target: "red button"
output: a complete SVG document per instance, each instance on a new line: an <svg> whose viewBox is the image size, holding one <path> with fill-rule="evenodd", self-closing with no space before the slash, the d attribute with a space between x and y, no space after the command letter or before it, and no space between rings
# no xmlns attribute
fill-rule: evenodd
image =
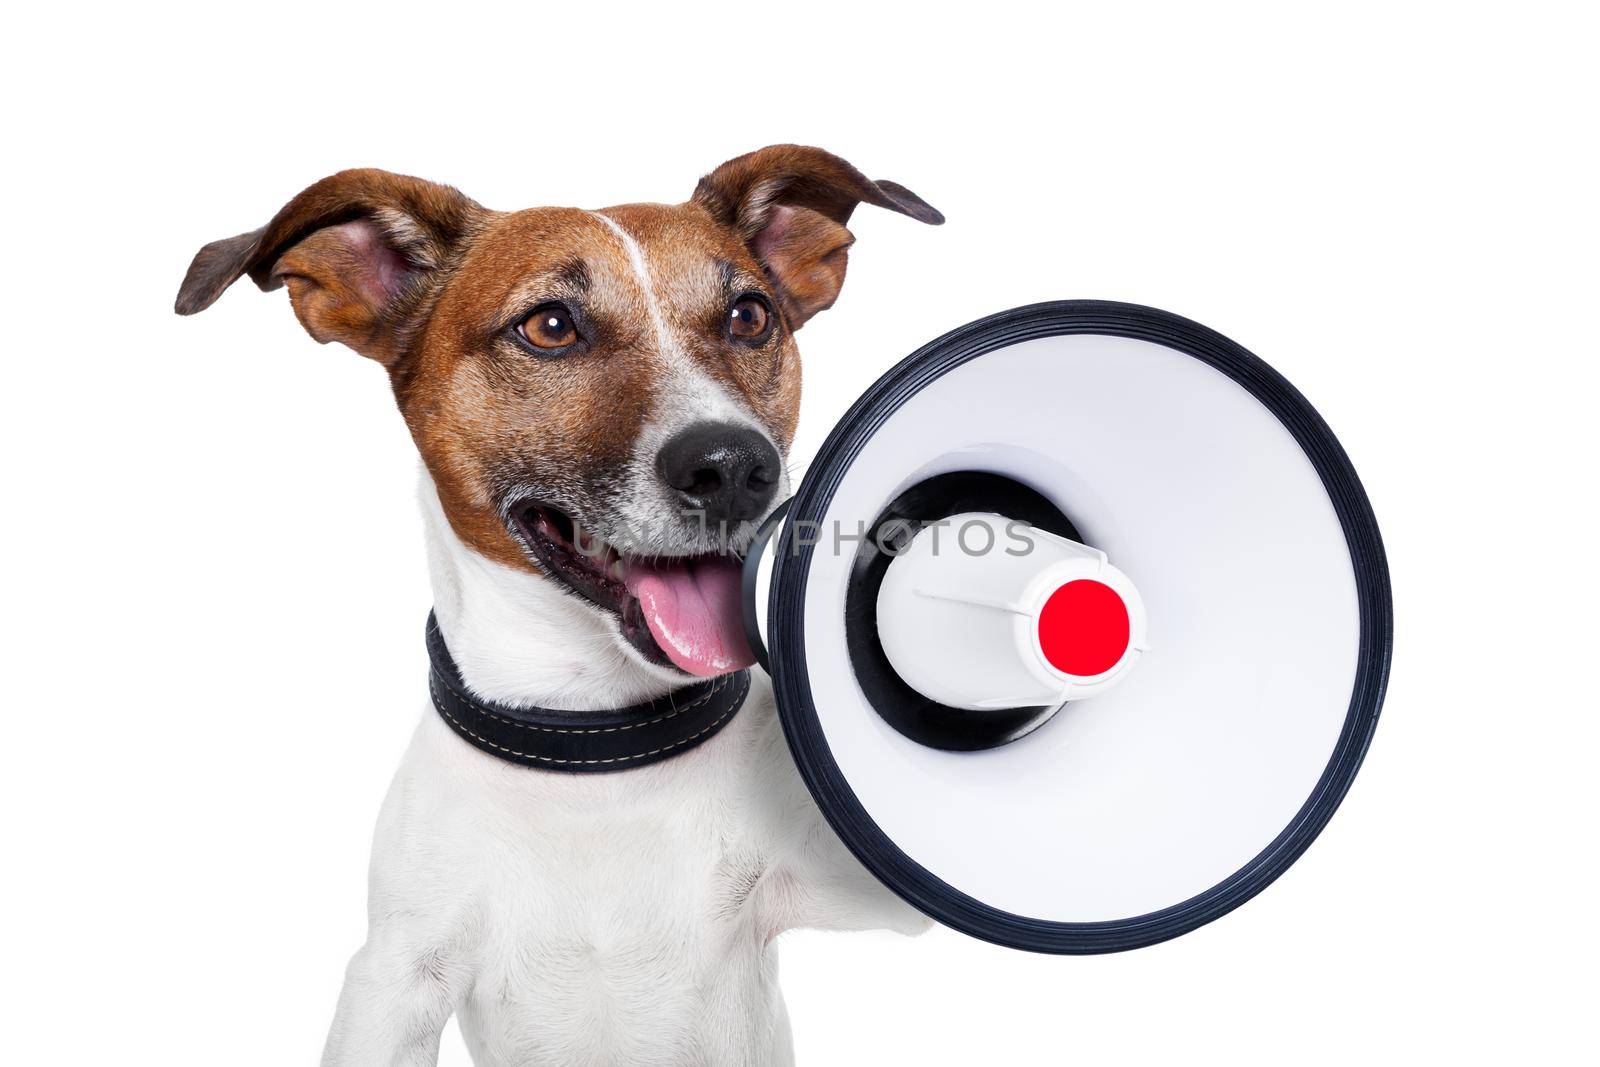
<svg viewBox="0 0 1600 1067"><path fill-rule="evenodd" d="M1099 581L1081 579L1066 583L1050 595L1039 615L1038 630L1041 647L1047 662L1064 673L1084 677L1098 675L1114 667L1127 651L1130 637L1130 618L1122 598L1110 587Z"/></svg>

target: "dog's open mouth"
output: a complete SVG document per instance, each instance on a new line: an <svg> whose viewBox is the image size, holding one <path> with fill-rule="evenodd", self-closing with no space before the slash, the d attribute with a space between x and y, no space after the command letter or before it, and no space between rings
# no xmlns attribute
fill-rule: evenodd
<svg viewBox="0 0 1600 1067"><path fill-rule="evenodd" d="M717 676L749 665L755 660L745 637L742 620L740 561L729 554L642 558L623 554L593 536L565 513L543 504L520 508L512 517L522 540L547 573L593 603L617 615L623 637L651 662L672 664L691 675Z"/></svg>

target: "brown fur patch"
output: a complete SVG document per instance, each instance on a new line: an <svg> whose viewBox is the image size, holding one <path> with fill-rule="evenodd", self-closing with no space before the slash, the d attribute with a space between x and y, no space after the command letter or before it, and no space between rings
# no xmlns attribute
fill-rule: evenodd
<svg viewBox="0 0 1600 1067"><path fill-rule="evenodd" d="M942 224L943 216L914 193L895 182L870 180L849 163L818 148L776 144L726 162L701 180L693 196L715 219L743 236L777 285L789 328L797 330L814 314L832 305L842 285L852 237L845 226L859 202L894 210L928 224Z"/></svg>

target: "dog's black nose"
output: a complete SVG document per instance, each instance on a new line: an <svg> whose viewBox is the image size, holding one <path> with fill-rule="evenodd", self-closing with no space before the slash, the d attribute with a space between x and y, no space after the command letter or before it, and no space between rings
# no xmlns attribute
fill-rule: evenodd
<svg viewBox="0 0 1600 1067"><path fill-rule="evenodd" d="M656 467L663 481L687 508L703 514L708 525L751 520L761 514L772 499L781 477L781 457L765 436L753 428L731 423L704 422L693 424L670 439L658 453Z"/></svg>

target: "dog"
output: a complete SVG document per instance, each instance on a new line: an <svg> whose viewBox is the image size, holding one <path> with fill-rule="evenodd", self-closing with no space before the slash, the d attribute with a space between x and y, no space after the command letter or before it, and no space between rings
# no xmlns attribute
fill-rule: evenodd
<svg viewBox="0 0 1600 1067"><path fill-rule="evenodd" d="M912 192L817 148L778 144L726 162L701 179L687 203L494 212L443 185L373 169L344 171L309 186L260 229L204 246L194 259L176 299L179 314L200 312L245 274L264 290L287 288L295 316L318 343L340 342L383 365L420 455L428 557L446 689L499 724L532 707L604 724L608 710L662 703L679 714L675 693L713 693L750 663L733 599L738 555L790 487L786 460L798 417L801 370L795 334L839 295L853 238L845 224L862 203L937 225L943 216ZM322 1059L324 1064L434 1064L443 1026L455 1014L476 1064L770 1064L793 1062L790 1033L776 974L775 937L790 928L924 930L929 922L873 879L827 827L791 763L765 677L749 674L746 699L696 736L662 743L648 761L598 773L571 773L513 743L498 743L455 719L435 691L382 806L371 857L368 937L350 963ZM532 727L572 735L628 728Z"/></svg>

